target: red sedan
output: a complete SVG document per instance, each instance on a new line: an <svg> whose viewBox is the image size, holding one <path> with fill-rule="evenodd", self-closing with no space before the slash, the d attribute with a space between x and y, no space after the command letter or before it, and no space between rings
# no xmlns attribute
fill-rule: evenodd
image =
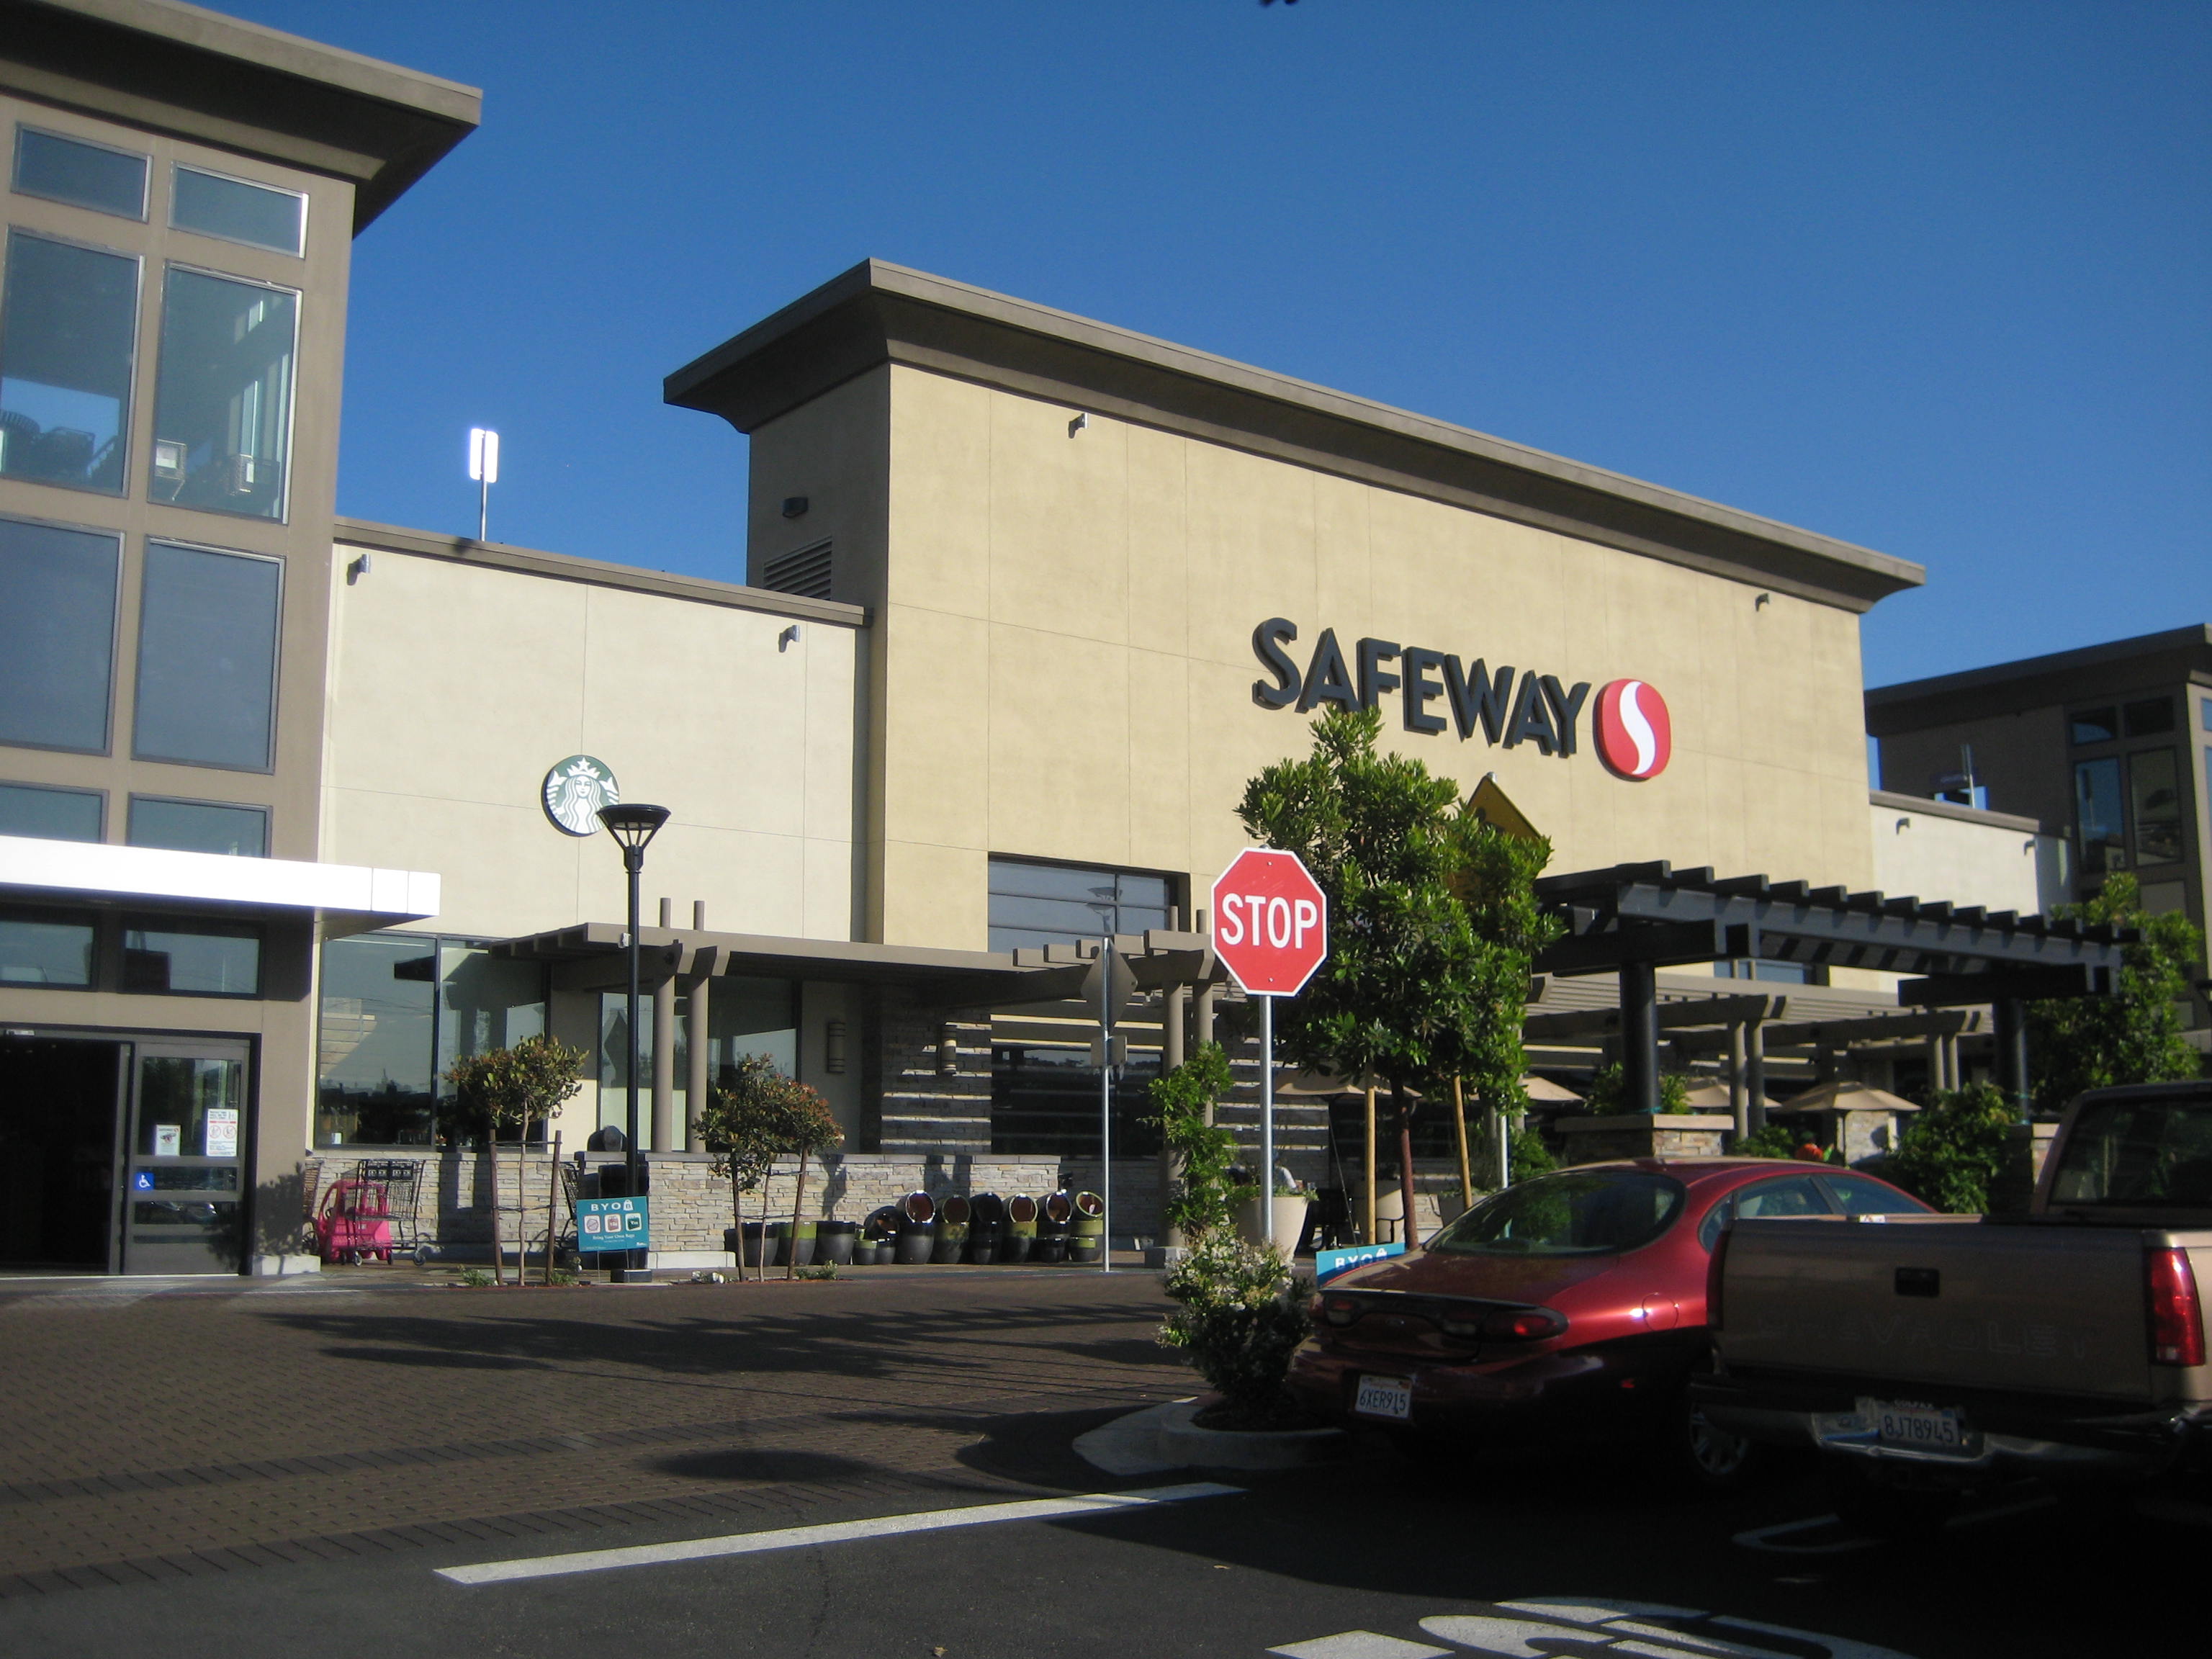
<svg viewBox="0 0 2212 1659"><path fill-rule="evenodd" d="M1323 1285L1316 1299L1316 1331L1294 1355L1287 1387L1309 1410L1336 1422L1379 1424L1417 1434L1522 1440L1550 1431L1579 1437L1624 1432L1657 1441L1699 1485L1724 1487L1742 1475L1748 1443L1705 1426L1687 1406L1686 1379L1710 1361L1704 1302L1712 1243L1734 1217L1922 1213L1929 1207L1887 1182L1853 1170L1765 1159L1636 1160L1579 1166L1527 1181L1476 1205L1406 1255L1360 1267Z"/></svg>

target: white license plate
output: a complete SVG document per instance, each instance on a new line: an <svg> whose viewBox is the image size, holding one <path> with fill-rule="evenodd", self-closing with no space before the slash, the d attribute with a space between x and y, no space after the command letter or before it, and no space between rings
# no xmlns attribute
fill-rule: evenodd
<svg viewBox="0 0 2212 1659"><path fill-rule="evenodd" d="M1963 1453L1966 1449L1966 1432L1955 1409L1869 1400L1862 1404L1862 1412L1875 1424L1881 1444L1942 1453Z"/></svg>
<svg viewBox="0 0 2212 1659"><path fill-rule="evenodd" d="M1403 1421L1410 1419L1412 1384L1408 1378L1362 1376L1354 1401L1355 1414Z"/></svg>

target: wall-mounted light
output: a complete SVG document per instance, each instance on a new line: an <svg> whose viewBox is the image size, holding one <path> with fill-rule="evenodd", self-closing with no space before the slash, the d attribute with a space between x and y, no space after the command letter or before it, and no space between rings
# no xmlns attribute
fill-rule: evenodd
<svg viewBox="0 0 2212 1659"><path fill-rule="evenodd" d="M847 1021L833 1018L826 1021L824 1026L823 1066L826 1073L832 1074L842 1074L847 1070Z"/></svg>
<svg viewBox="0 0 2212 1659"><path fill-rule="evenodd" d="M809 510L811 502L808 497L802 495L793 495L783 499L781 505L781 515L787 520L794 520L805 515Z"/></svg>
<svg viewBox="0 0 2212 1659"><path fill-rule="evenodd" d="M349 586L355 585L362 577L369 574L373 566L369 553L363 552L352 560L346 568L346 579Z"/></svg>
<svg viewBox="0 0 2212 1659"><path fill-rule="evenodd" d="M1088 413L1079 413L1068 422L1068 434L1071 439L1087 428L1089 422Z"/></svg>
<svg viewBox="0 0 2212 1659"><path fill-rule="evenodd" d="M1754 611L1764 608L1771 604L1772 597L1771 592L1763 592L1758 594L1754 601Z"/></svg>
<svg viewBox="0 0 2212 1659"><path fill-rule="evenodd" d="M952 1076L957 1073L959 1067L958 1036L949 1027L942 1028L939 1041L937 1068L939 1075Z"/></svg>
<svg viewBox="0 0 2212 1659"><path fill-rule="evenodd" d="M798 624L793 623L785 627L778 635L778 647L781 653L792 644L797 642L800 636L800 630Z"/></svg>

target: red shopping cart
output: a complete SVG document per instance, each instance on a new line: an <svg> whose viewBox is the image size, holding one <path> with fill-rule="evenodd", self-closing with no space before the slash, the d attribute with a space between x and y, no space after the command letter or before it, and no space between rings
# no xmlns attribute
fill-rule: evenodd
<svg viewBox="0 0 2212 1659"><path fill-rule="evenodd" d="M325 1194L316 1221L321 1257L324 1262L357 1265L372 1259L389 1263L392 1258L392 1235L389 1183L356 1176L337 1179Z"/></svg>

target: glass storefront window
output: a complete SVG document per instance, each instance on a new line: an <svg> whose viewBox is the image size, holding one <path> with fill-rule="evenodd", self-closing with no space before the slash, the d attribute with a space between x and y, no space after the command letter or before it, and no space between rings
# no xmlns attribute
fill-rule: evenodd
<svg viewBox="0 0 2212 1659"><path fill-rule="evenodd" d="M295 256L302 251L306 198L299 193L240 180L179 164L173 173L171 222L176 228Z"/></svg>
<svg viewBox="0 0 2212 1659"><path fill-rule="evenodd" d="M146 549L140 632L135 744L137 757L264 771L271 765L277 639L281 607L282 565L276 560L153 542Z"/></svg>
<svg viewBox="0 0 2212 1659"><path fill-rule="evenodd" d="M103 834L104 796L99 792L0 783L0 836L98 842Z"/></svg>
<svg viewBox="0 0 2212 1659"><path fill-rule="evenodd" d="M0 743L100 753L107 748L120 541L112 535L0 519Z"/></svg>
<svg viewBox="0 0 2212 1659"><path fill-rule="evenodd" d="M161 917L126 918L124 934L123 990L131 993L255 998L260 992L261 934L258 927L246 924Z"/></svg>
<svg viewBox="0 0 2212 1659"><path fill-rule="evenodd" d="M2183 818L2177 753L2170 749L2139 752L2129 757L2129 763L2136 863L2139 866L2179 862L2183 857Z"/></svg>
<svg viewBox="0 0 2212 1659"><path fill-rule="evenodd" d="M433 1078L434 1073L434 939L370 936L333 939L322 947L316 1145L428 1145L432 1140Z"/></svg>
<svg viewBox="0 0 2212 1659"><path fill-rule="evenodd" d="M2126 867L2121 772L2122 763L2116 757L2076 763L2075 769L2075 811L2081 869L2084 875L2100 875Z"/></svg>
<svg viewBox="0 0 2212 1659"><path fill-rule="evenodd" d="M91 986L96 930L90 918L64 912L11 909L0 911L0 985L83 988Z"/></svg>
<svg viewBox="0 0 2212 1659"><path fill-rule="evenodd" d="M149 162L144 155L125 151L27 127L18 131L12 186L16 191L141 222L145 218Z"/></svg>
<svg viewBox="0 0 2212 1659"><path fill-rule="evenodd" d="M2163 734L2172 730L2174 724L2172 703L2167 696L2129 702L2123 710L2125 733L2130 738Z"/></svg>
<svg viewBox="0 0 2212 1659"><path fill-rule="evenodd" d="M545 973L541 964L494 957L484 949L448 944L441 945L436 1061L437 1092L442 1097L452 1093L443 1077L456 1060L514 1045L527 1037L545 1032Z"/></svg>
<svg viewBox="0 0 2212 1659"><path fill-rule="evenodd" d="M1103 933L1131 933L1167 927L1176 902L1176 878L1164 875L993 856L988 862L988 948L1000 951L1100 937Z"/></svg>
<svg viewBox="0 0 2212 1659"><path fill-rule="evenodd" d="M994 1152L1097 1158L1101 1150L1101 1079L1086 1050L1024 1044L997 1044L993 1048L992 1148ZM1160 1133L1149 1098L1149 1085L1158 1074L1158 1055L1135 1053L1113 1088L1113 1141L1116 1158L1152 1156L1160 1149Z"/></svg>
<svg viewBox="0 0 2212 1659"><path fill-rule="evenodd" d="M710 993L708 1073L716 1083L724 1080L744 1055L763 1055L787 1076L797 1076L797 987L787 981L731 976L714 978ZM599 1072L600 1126L623 1128L627 1115L628 1055L626 994L607 993L601 997ZM654 1062L652 1000L648 991L640 1001L640 1065L643 1082L639 1105L641 1140L650 1150L650 1090ZM672 1072L679 1121L691 1115L688 1091L691 1021L688 999L678 996L676 1023L677 1046Z"/></svg>
<svg viewBox="0 0 2212 1659"><path fill-rule="evenodd" d="M129 804L128 845L246 857L266 857L268 813L264 808L132 796Z"/></svg>
<svg viewBox="0 0 2212 1659"><path fill-rule="evenodd" d="M173 267L167 275L149 485L150 498L177 506L281 520L284 514L297 320L297 296L289 291Z"/></svg>
<svg viewBox="0 0 2212 1659"><path fill-rule="evenodd" d="M110 494L122 494L137 330L140 262L132 257L68 244L18 231L9 236L3 297L0 295L0 476Z"/></svg>

